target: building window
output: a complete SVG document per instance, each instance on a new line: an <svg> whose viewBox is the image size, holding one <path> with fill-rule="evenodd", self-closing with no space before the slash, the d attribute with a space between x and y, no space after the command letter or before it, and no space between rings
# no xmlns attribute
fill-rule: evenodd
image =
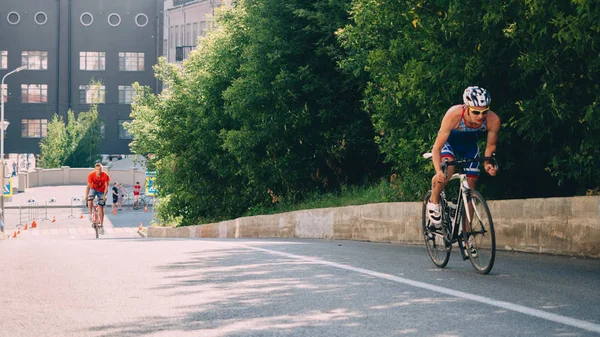
<svg viewBox="0 0 600 337"><path fill-rule="evenodd" d="M80 104L96 104L105 103L105 85L79 85L80 97Z"/></svg>
<svg viewBox="0 0 600 337"><path fill-rule="evenodd" d="M175 42L175 26L171 26L170 29L169 39L170 45L169 49L174 49L176 47Z"/></svg>
<svg viewBox="0 0 600 337"><path fill-rule="evenodd" d="M125 86L121 85L118 87L119 93L119 104L130 104L132 103L135 96L135 91L133 87L131 86Z"/></svg>
<svg viewBox="0 0 600 337"><path fill-rule="evenodd" d="M175 47L180 45L179 42L179 27L181 26L176 25L175 28L175 37L174 41L175 43Z"/></svg>
<svg viewBox="0 0 600 337"><path fill-rule="evenodd" d="M3 84L1 90L2 88L3 101L6 103L8 100L8 92L7 90L8 84Z"/></svg>
<svg viewBox="0 0 600 337"><path fill-rule="evenodd" d="M37 12L34 17L35 22L39 25L45 25L48 19L46 13L42 12Z"/></svg>
<svg viewBox="0 0 600 337"><path fill-rule="evenodd" d="M80 23L84 26L90 26L93 22L93 17L91 13L87 12L83 13L82 13L80 17Z"/></svg>
<svg viewBox="0 0 600 337"><path fill-rule="evenodd" d="M136 25L139 27L144 27L148 24L149 20L146 14L140 13L141 14L137 14L135 18Z"/></svg>
<svg viewBox="0 0 600 337"><path fill-rule="evenodd" d="M8 20L9 24L14 25L18 24L20 21L20 14L17 12L13 12L15 11L8 13L7 18L7 22Z"/></svg>
<svg viewBox="0 0 600 337"><path fill-rule="evenodd" d="M197 22L195 23L193 23L192 34L192 46L196 46L197 45L198 35L198 29L199 23Z"/></svg>
<svg viewBox="0 0 600 337"><path fill-rule="evenodd" d="M188 23L186 27L186 38L187 40L186 45L190 46L194 44L193 39L194 39L192 35L192 27L191 23Z"/></svg>
<svg viewBox="0 0 600 337"><path fill-rule="evenodd" d="M178 45L181 46L184 44L185 36L185 25L181 25L180 27L179 34Z"/></svg>
<svg viewBox="0 0 600 337"><path fill-rule="evenodd" d="M205 36L206 34L206 21L202 21L201 23L200 21L200 28L199 35L201 36Z"/></svg>
<svg viewBox="0 0 600 337"><path fill-rule="evenodd" d="M108 22L110 26L115 27L119 26L121 23L121 19L120 15L116 13L113 13L108 16Z"/></svg>
<svg viewBox="0 0 600 337"><path fill-rule="evenodd" d="M48 91L48 86L45 84L21 84L21 103L47 103Z"/></svg>
<svg viewBox="0 0 600 337"><path fill-rule="evenodd" d="M144 71L144 53L124 52L119 52L119 67L120 71Z"/></svg>
<svg viewBox="0 0 600 337"><path fill-rule="evenodd" d="M7 65L8 51L2 50L4 51L0 51L0 69L7 69Z"/></svg>
<svg viewBox="0 0 600 337"><path fill-rule="evenodd" d="M42 138L47 136L47 119L22 119L21 122L21 138Z"/></svg>
<svg viewBox="0 0 600 337"><path fill-rule="evenodd" d="M133 135L131 135L127 129L126 130L123 124L132 122L132 120L118 120L118 138L121 139L133 139Z"/></svg>
<svg viewBox="0 0 600 337"><path fill-rule="evenodd" d="M105 66L106 52L80 52L80 70L95 71L105 71Z"/></svg>
<svg viewBox="0 0 600 337"><path fill-rule="evenodd" d="M27 70L47 70L48 64L48 52L44 51L22 51L22 65L27 66Z"/></svg>

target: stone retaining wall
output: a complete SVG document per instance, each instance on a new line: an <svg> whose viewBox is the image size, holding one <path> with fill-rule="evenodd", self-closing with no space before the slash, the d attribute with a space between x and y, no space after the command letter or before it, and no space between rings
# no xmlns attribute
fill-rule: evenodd
<svg viewBox="0 0 600 337"><path fill-rule="evenodd" d="M421 203L380 203L366 205L306 210L280 214L248 217L204 225L174 228L160 227L149 227L147 237L208 238L303 238L336 239L415 244L422 244L421 223ZM489 205L494 221L498 249L580 256L600 257L600 197L573 197L565 198L533 199L490 201Z"/></svg>

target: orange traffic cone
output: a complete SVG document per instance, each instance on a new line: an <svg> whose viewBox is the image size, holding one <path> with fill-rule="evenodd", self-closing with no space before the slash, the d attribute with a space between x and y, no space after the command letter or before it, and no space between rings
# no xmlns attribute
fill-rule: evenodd
<svg viewBox="0 0 600 337"><path fill-rule="evenodd" d="M82 211L80 214L80 219L83 219L84 218L83 213Z"/></svg>
<svg viewBox="0 0 600 337"><path fill-rule="evenodd" d="M27 222L24 228L24 230L27 230L28 229L28 225Z"/></svg>
<svg viewBox="0 0 600 337"><path fill-rule="evenodd" d="M15 231L13 231L13 236L11 237L16 238L17 238L17 232Z"/></svg>
<svg viewBox="0 0 600 337"><path fill-rule="evenodd" d="M116 215L117 213L117 209L115 208L113 208L113 215Z"/></svg>
<svg viewBox="0 0 600 337"><path fill-rule="evenodd" d="M54 216L52 221L53 223L56 222L55 216Z"/></svg>
<svg viewBox="0 0 600 337"><path fill-rule="evenodd" d="M17 232L18 236L21 232L20 233L20 228L18 228Z"/></svg>
<svg viewBox="0 0 600 337"><path fill-rule="evenodd" d="M141 221L138 229L138 231L142 231L143 230L143 226Z"/></svg>
<svg viewBox="0 0 600 337"><path fill-rule="evenodd" d="M37 224L34 219L31 226L31 228L36 228L37 226Z"/></svg>
<svg viewBox="0 0 600 337"><path fill-rule="evenodd" d="M147 205L145 205L144 210L144 212L148 212L148 208Z"/></svg>

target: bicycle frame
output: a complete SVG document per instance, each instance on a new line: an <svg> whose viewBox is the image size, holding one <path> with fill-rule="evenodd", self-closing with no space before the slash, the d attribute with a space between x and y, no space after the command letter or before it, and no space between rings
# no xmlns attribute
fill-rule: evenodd
<svg viewBox="0 0 600 337"><path fill-rule="evenodd" d="M466 173L461 171L452 175L448 181L448 182L459 179L459 192L458 190L456 209L454 216L448 220L450 225L452 226L452 231L447 231L445 239L451 244L458 242L464 260L465 258L464 247L462 244L463 235L459 235L459 228L458 224L465 227L461 229L469 236L471 231L467 231L466 224L462 223L463 207L466 218L466 223L471 224L473 215L480 219L482 218L476 207L473 207L474 213L472 214L466 207L471 201L471 188L469 187ZM450 208L449 203L446 197L445 191L443 190L440 195L442 202L442 212L450 216L450 213L444 208ZM455 163L461 163L461 161L449 162L447 159L441 164L445 174L449 165L455 165ZM424 155L422 156L427 159L432 158L430 153ZM481 159L491 159L495 161L495 157L490 157Z"/></svg>
<svg viewBox="0 0 600 337"><path fill-rule="evenodd" d="M473 214L467 210L465 205L469 205L471 201L471 189L468 184L467 177L466 173L456 173L448 180L450 181L460 179L460 186L457 198L458 202L456 206L456 212L452 221L452 225L455 226L462 218L462 207L465 207L465 213L466 219L469 224L472 222L472 216L476 216L479 220L482 218L474 204L473 207ZM442 194L446 195L445 194L442 190ZM467 228L462 229L466 230Z"/></svg>
<svg viewBox="0 0 600 337"><path fill-rule="evenodd" d="M432 194L431 190L426 193L423 200L422 213L422 223L425 242L430 258L437 267L443 268L447 265L453 244L457 242L463 260L469 259L476 271L481 274L488 274L493 266L495 255L495 236L492 219L486 201L480 194L469 187L465 165L469 163L490 161L497 167L495 156L494 154L488 157L450 161L446 159L440 164L447 181L459 180L458 193L455 206L447 197L445 189L441 191L440 196L441 226L431 224L427 214L427 205ZM447 180L447 172L448 166L457 166L457 171ZM422 156L427 159L432 158L432 153L427 153ZM483 259L480 255L483 251Z"/></svg>

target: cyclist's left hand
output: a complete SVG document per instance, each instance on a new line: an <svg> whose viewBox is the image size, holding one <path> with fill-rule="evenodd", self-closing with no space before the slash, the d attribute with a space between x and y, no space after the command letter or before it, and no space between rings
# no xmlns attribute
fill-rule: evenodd
<svg viewBox="0 0 600 337"><path fill-rule="evenodd" d="M494 165L490 163L485 163L484 167L486 172L491 176L496 176L497 172L497 166Z"/></svg>

